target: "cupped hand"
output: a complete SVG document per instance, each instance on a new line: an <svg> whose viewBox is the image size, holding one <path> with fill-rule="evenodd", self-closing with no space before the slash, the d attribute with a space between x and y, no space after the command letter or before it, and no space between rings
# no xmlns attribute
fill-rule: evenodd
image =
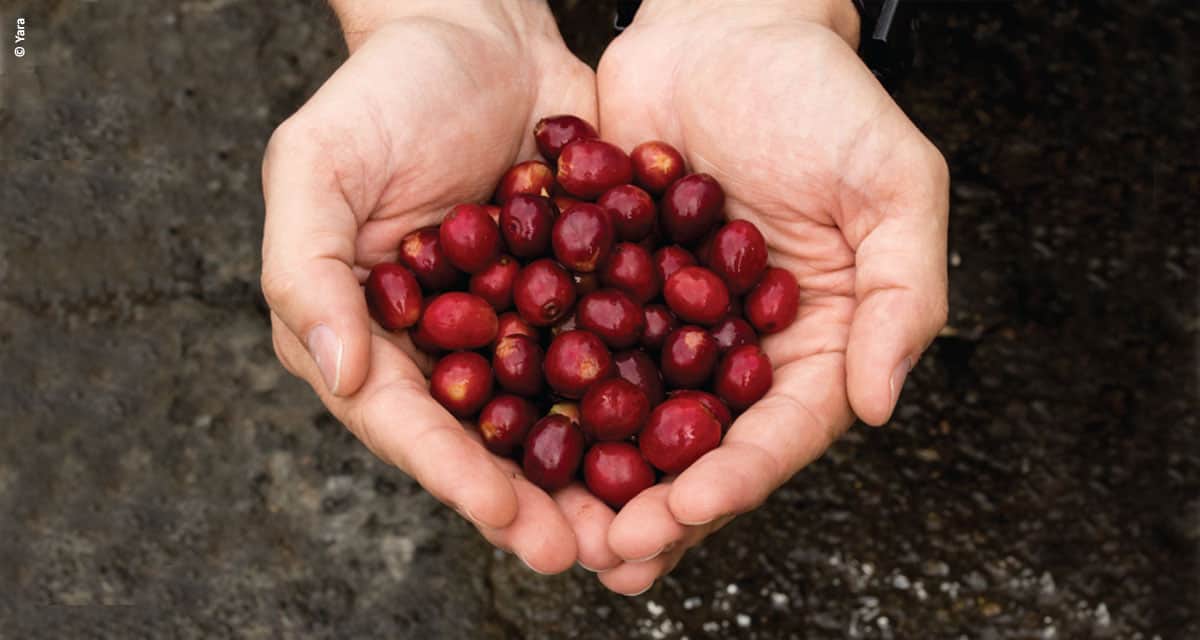
<svg viewBox="0 0 1200 640"><path fill-rule="evenodd" d="M311 384L328 408L379 457L409 473L436 497L461 512L495 545L513 551L538 572L558 572L574 564L578 554L569 518L553 498L524 479L515 464L495 458L429 395L426 379L429 364L405 336L385 333L370 320L360 284L373 264L396 259L400 239L409 232L437 222L456 203L485 201L507 167L536 154L530 130L540 116L570 112L596 121L595 75L567 51L545 4L521 0L438 3L414 1L404 3L349 3L356 10L342 16L353 53L320 90L273 134L264 159L263 180L266 205L261 286L271 309L275 348L285 367ZM367 16L364 8L385 10Z"/></svg>
<svg viewBox="0 0 1200 640"><path fill-rule="evenodd" d="M776 488L820 455L857 417L874 426L888 421L907 373L944 323L947 312L945 259L949 178L943 157L905 116L856 55L857 18L849 0L822 0L805 3L738 3L695 0L646 1L633 24L605 53L598 72L601 135L628 150L643 140L662 139L680 148L692 171L712 173L726 189L728 217L753 221L767 238L772 263L794 272L802 291L799 315L792 327L762 341L776 369L773 390L735 422L722 444L669 483L652 488L631 501L610 522L608 546L623 561L599 576L608 588L627 594L642 592L677 563L683 552L735 515L756 508Z"/></svg>

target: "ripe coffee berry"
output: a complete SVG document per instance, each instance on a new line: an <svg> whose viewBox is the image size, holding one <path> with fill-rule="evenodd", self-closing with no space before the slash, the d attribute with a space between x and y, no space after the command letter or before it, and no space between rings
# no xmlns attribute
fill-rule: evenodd
<svg viewBox="0 0 1200 640"><path fill-rule="evenodd" d="M410 232L398 246L399 264L378 264L363 285L372 316L388 330L406 329L414 345L434 360L429 393L456 417L476 419L483 444L497 456L519 456L526 478L550 492L581 478L593 494L617 510L655 482L656 471L677 474L718 444L735 416L767 394L773 381L771 361L758 345L759 336L785 330L798 314L799 288L790 272L769 267L766 239L750 220L724 220L725 192L711 175L687 175L683 156L666 142L650 141L636 146L631 154L598 138L595 127L575 116L559 115L539 120L533 139L549 164L531 160L511 167L498 181L491 204L465 203L452 208L441 225Z"/></svg>

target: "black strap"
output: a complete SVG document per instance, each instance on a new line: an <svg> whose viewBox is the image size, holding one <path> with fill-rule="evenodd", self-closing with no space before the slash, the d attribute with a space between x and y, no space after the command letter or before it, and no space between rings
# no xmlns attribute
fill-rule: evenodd
<svg viewBox="0 0 1200 640"><path fill-rule="evenodd" d="M617 33L621 32L632 23L634 17L641 3L641 0L618 0L616 16L614 23L614 28Z"/></svg>

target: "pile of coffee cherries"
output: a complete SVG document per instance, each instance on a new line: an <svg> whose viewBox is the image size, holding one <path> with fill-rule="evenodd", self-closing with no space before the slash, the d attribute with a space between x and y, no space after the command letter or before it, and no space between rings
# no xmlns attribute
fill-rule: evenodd
<svg viewBox="0 0 1200 640"><path fill-rule="evenodd" d="M373 318L388 330L407 330L416 347L437 358L430 380L432 396L457 418L476 421L484 445L495 454L520 459L528 479L549 491L563 487L580 475L592 493L617 509L656 481L656 472L676 475L719 444L733 417L764 396L772 384L772 364L758 345L758 336L787 329L797 314L799 291L791 272L769 266L765 239L753 223L741 220L725 222L723 188L709 174L686 174L682 154L663 141L640 143L630 154L600 138L589 122L563 114L539 121L533 135L546 162L526 161L509 168L496 189L493 204L460 204L449 211L440 225L414 231L401 240L398 262L374 266L364 288Z"/></svg>

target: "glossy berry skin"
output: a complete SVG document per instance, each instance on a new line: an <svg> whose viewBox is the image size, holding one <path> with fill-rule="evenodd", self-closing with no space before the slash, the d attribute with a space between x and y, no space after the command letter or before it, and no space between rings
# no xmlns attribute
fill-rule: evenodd
<svg viewBox="0 0 1200 640"><path fill-rule="evenodd" d="M647 192L635 186L626 184L616 186L604 192L597 201L597 205L609 212L618 238L623 241L636 242L648 237L655 227L657 216L657 211L653 200Z"/></svg>
<svg viewBox="0 0 1200 640"><path fill-rule="evenodd" d="M562 195L557 195L552 197L552 202L554 205L558 214L564 213L576 205L585 203L585 201Z"/></svg>
<svg viewBox="0 0 1200 640"><path fill-rule="evenodd" d="M498 320L494 309L482 298L468 293L458 292L449 292L437 296L430 301L421 317L420 326L423 333L433 344L442 349L453 351L479 348L490 344L495 338L498 331Z"/></svg>
<svg viewBox="0 0 1200 640"><path fill-rule="evenodd" d="M678 150L666 142L658 141L648 141L637 145L630 154L635 182L649 192L657 196L662 195L669 186L684 175L685 171L684 159Z"/></svg>
<svg viewBox="0 0 1200 640"><path fill-rule="evenodd" d="M532 160L517 164L510 168L501 179L494 196L495 202L502 206L507 203L509 199L518 194L524 194L548 197L553 193L555 185L554 173L550 166L544 163Z"/></svg>
<svg viewBox="0 0 1200 640"><path fill-rule="evenodd" d="M522 319L518 313L510 311L500 314L498 318L498 326L497 339L501 338L508 335L522 335L529 336L537 340L540 336L539 332Z"/></svg>
<svg viewBox="0 0 1200 640"><path fill-rule="evenodd" d="M478 426L485 447L493 453L503 456L509 456L514 449L523 443L529 431L538 419L536 408L528 401L516 395L501 394L496 396L482 408L478 417Z"/></svg>
<svg viewBox="0 0 1200 640"><path fill-rule="evenodd" d="M529 433L524 444L523 469L526 477L532 482L547 491L553 491L563 487L570 483L579 467L583 455L584 437L579 428L563 415L549 415L538 421Z"/></svg>
<svg viewBox="0 0 1200 640"><path fill-rule="evenodd" d="M666 384L674 388L699 388L710 378L718 358L716 342L708 332L701 327L685 325L668 336L664 344L660 360L660 368Z"/></svg>
<svg viewBox="0 0 1200 640"><path fill-rule="evenodd" d="M594 139L600 137L592 125L579 117L571 115L557 115L541 119L535 126L533 132L536 144L541 154L550 161L558 158L564 146L573 141L583 139Z"/></svg>
<svg viewBox="0 0 1200 640"><path fill-rule="evenodd" d="M452 289L460 281L462 274L452 265L442 249L439 238L439 229L435 227L427 227L410 233L401 240L399 254L399 262L412 271L426 294Z"/></svg>
<svg viewBox="0 0 1200 640"><path fill-rule="evenodd" d="M665 283L675 272L684 267L698 265L692 253L681 247L673 245L669 245L658 249L653 256L660 280Z"/></svg>
<svg viewBox="0 0 1200 640"><path fill-rule="evenodd" d="M535 397L542 392L543 384L543 351L535 338L523 335L508 335L498 339L493 353L492 366L496 380L500 387L510 393L528 397Z"/></svg>
<svg viewBox="0 0 1200 640"><path fill-rule="evenodd" d="M728 223L718 230L714 238L710 249L708 263L711 269L724 280L735 295L741 295L751 290L758 282L767 268L767 248L765 239L757 227L748 221L739 220Z"/></svg>
<svg viewBox="0 0 1200 640"><path fill-rule="evenodd" d="M481 271L496 261L500 253L500 236L498 228L483 206L475 204L462 204L454 207L447 215L439 228L439 238L440 244L451 264L461 270L472 274Z"/></svg>
<svg viewBox="0 0 1200 640"><path fill-rule="evenodd" d="M743 318L731 314L721 320L710 328L710 332L716 341L718 347L718 351L722 354L733 348L744 345L758 345L758 337L752 326Z"/></svg>
<svg viewBox="0 0 1200 640"><path fill-rule="evenodd" d="M469 292L482 298L490 304L498 311L503 311L511 307L513 302L513 286L521 267L514 259L508 256L502 255L498 260L488 267L472 276L469 281Z"/></svg>
<svg viewBox="0 0 1200 640"><path fill-rule="evenodd" d="M642 309L626 294L614 289L601 289L585 296L579 302L575 311L579 328L587 330L597 335L610 347L616 349L624 349L636 345L643 331L645 319Z"/></svg>
<svg viewBox="0 0 1200 640"><path fill-rule="evenodd" d="M513 255L522 258L540 257L549 254L551 232L556 215L554 208L550 201L543 197L525 194L518 194L510 198L500 210L499 227L506 246Z"/></svg>
<svg viewBox="0 0 1200 640"><path fill-rule="evenodd" d="M647 463L638 449L630 444L622 442L601 442L592 446L584 457L583 468L585 483L591 493L599 498L617 511L638 494L655 484L655 475L651 466Z"/></svg>
<svg viewBox="0 0 1200 640"><path fill-rule="evenodd" d="M757 285L746 297L743 304L746 317L758 332L763 335L779 332L789 327L796 318L799 302L799 289L795 278L789 271L778 268L768 268Z"/></svg>
<svg viewBox="0 0 1200 640"><path fill-rule="evenodd" d="M606 286L623 291L639 304L644 304L658 295L661 285L658 270L650 253L640 246L633 243L624 242L616 245L601 270L600 281Z"/></svg>
<svg viewBox="0 0 1200 640"><path fill-rule="evenodd" d="M679 328L681 324L676 316L664 305L652 304L645 307L643 313L645 321L645 325L640 342L643 348L655 353L660 351L668 335Z"/></svg>
<svg viewBox="0 0 1200 640"><path fill-rule="evenodd" d="M573 207L561 215L556 221L552 230L551 241L555 257L566 267L574 272L587 273L595 271L608 256L614 243L614 233L611 219L607 212L595 205L584 203Z"/></svg>
<svg viewBox="0 0 1200 640"><path fill-rule="evenodd" d="M575 286L568 272L552 259L539 259L525 266L518 275L514 284L513 296L515 305L522 319L535 327L551 326L567 315L571 310L576 298Z"/></svg>
<svg viewBox="0 0 1200 640"><path fill-rule="evenodd" d="M714 228L707 233L693 248L693 253L699 265L707 267L709 266L711 254L711 249L715 239L718 229Z"/></svg>
<svg viewBox="0 0 1200 640"><path fill-rule="evenodd" d="M654 409L639 437L639 447L642 454L652 465L665 473L672 474L680 473L703 455L719 445L722 433L720 423L698 400L687 398L671 398Z"/></svg>
<svg viewBox="0 0 1200 640"><path fill-rule="evenodd" d="M440 356L445 350L435 344L423 328L423 324L420 322L409 330L408 335L414 346L425 354L436 357ZM426 307L433 298L430 298L425 301Z"/></svg>
<svg viewBox="0 0 1200 640"><path fill-rule="evenodd" d="M430 378L430 391L432 396L453 415L460 418L467 418L477 413L492 396L493 388L493 380L490 366L486 359L474 352L461 351L446 355L436 362Z"/></svg>
<svg viewBox="0 0 1200 640"><path fill-rule="evenodd" d="M672 399L681 398L688 398L697 400L717 419L721 426L723 432L727 431L732 424L733 418L730 408L719 398L715 395L704 391L687 389L673 391L667 396Z"/></svg>
<svg viewBox="0 0 1200 640"><path fill-rule="evenodd" d="M773 379L773 370L768 356L756 345L744 345L729 351L722 359L717 369L714 380L714 391L731 409L738 411L745 410L764 396L771 387Z"/></svg>
<svg viewBox="0 0 1200 640"><path fill-rule="evenodd" d="M692 245L700 240L719 223L722 217L725 201L724 191L714 178L707 174L700 173L686 176L672 183L663 196L661 204L661 219L667 238L672 242L684 245Z"/></svg>
<svg viewBox="0 0 1200 640"><path fill-rule="evenodd" d="M500 219L501 207L491 204L484 204L483 207L495 224L499 225Z"/></svg>
<svg viewBox="0 0 1200 640"><path fill-rule="evenodd" d="M664 284L663 295L668 306L682 321L705 325L713 325L727 315L730 303L729 292L724 282L713 272L703 267L691 266L681 268L669 277Z"/></svg>
<svg viewBox="0 0 1200 640"><path fill-rule="evenodd" d="M385 262L377 264L372 268L365 284L366 299L372 316L383 328L394 331L406 329L416 324L420 316L422 305L422 295L420 286L414 274L408 269L396 263Z"/></svg>
<svg viewBox="0 0 1200 640"><path fill-rule="evenodd" d="M564 146L558 159L557 183L569 194L580 199L595 199L614 186L631 182L632 178L632 166L628 155L616 146L598 139L580 139L572 142Z"/></svg>
<svg viewBox="0 0 1200 640"><path fill-rule="evenodd" d="M664 387L662 377L653 359L645 352L639 350L623 351L613 356L613 361L617 377L630 383L639 388L646 395L651 407L656 406L664 400Z"/></svg>
<svg viewBox="0 0 1200 640"><path fill-rule="evenodd" d="M607 441L623 440L636 434L650 413L650 403L645 393L637 386L621 378L609 378L595 383L588 390L580 403L581 425L587 435L596 440Z"/></svg>
<svg viewBox="0 0 1200 640"><path fill-rule="evenodd" d="M567 398L576 399L583 397L589 387L597 381L611 377L613 370L611 353L601 340L592 333L580 330L562 332L553 339L547 351L543 367L546 381L555 392Z"/></svg>

